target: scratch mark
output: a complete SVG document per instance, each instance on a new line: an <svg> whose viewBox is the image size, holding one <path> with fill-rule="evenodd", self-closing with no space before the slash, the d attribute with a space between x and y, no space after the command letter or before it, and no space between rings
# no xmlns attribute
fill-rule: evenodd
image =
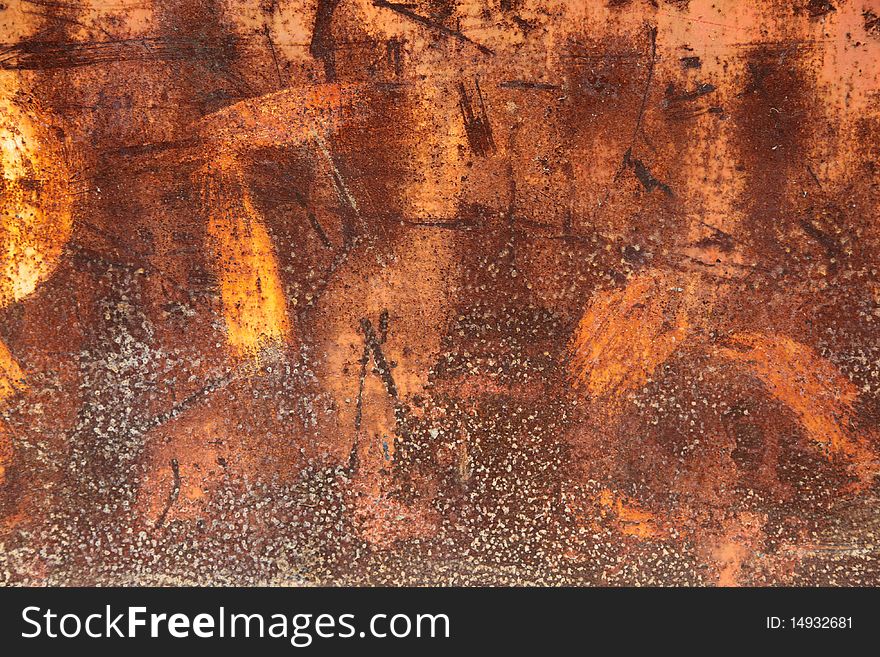
<svg viewBox="0 0 880 657"><path fill-rule="evenodd" d="M640 106L629 149L631 151L641 129L654 73L656 62L656 45L657 27L652 25L649 29L650 47L650 58L647 76Z"/></svg>
<svg viewBox="0 0 880 657"><path fill-rule="evenodd" d="M331 175L337 194L342 202L352 209L355 213L359 213L358 205L356 200L349 190L344 180L324 139L314 130L312 130L312 135L322 154L326 160L331 172Z"/></svg>
<svg viewBox="0 0 880 657"><path fill-rule="evenodd" d="M266 37L278 79L279 88L283 87L284 83L271 34L268 24L264 24L264 33Z"/></svg>
<svg viewBox="0 0 880 657"><path fill-rule="evenodd" d="M385 8L404 16L419 24L429 28L443 35L471 45L484 54L491 55L495 55L494 51L486 46L475 41L465 35L460 31L452 29L433 20L414 12L405 5L396 3L388 2L385 0L373 0L373 5L380 8Z"/></svg>
<svg viewBox="0 0 880 657"><path fill-rule="evenodd" d="M305 211L311 226L316 233L323 245L327 248L332 248L333 245L314 213L308 205L303 196L299 192L295 191L294 194L295 199L302 209Z"/></svg>
<svg viewBox="0 0 880 657"><path fill-rule="evenodd" d="M551 91L561 89L559 84L545 83L523 80L510 80L499 83L499 87L506 89L531 90L540 90Z"/></svg>
<svg viewBox="0 0 880 657"><path fill-rule="evenodd" d="M376 364L376 368L384 384L389 395L395 402L399 402L399 397L395 382L389 364L388 364L381 347L381 343L376 335L372 323L365 318L360 321L362 331L365 337L365 343L371 351Z"/></svg>
<svg viewBox="0 0 880 657"><path fill-rule="evenodd" d="M650 42L648 71L639 108L631 138L620 165L615 173L611 183L607 187L599 207L598 213L604 209L610 196L612 185L616 184L630 163L632 152L641 129L654 73L656 62L656 46L657 26L649 26L648 32Z"/></svg>

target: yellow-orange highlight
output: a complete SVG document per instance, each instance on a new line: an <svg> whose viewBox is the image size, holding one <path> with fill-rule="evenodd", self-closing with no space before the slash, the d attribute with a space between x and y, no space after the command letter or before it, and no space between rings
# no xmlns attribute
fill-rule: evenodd
<svg viewBox="0 0 880 657"><path fill-rule="evenodd" d="M0 307L4 307L27 296L35 290L38 284L49 276L57 265L63 247L70 235L72 226L70 194L68 188L69 175L60 152L50 147L48 139L39 133L32 119L16 105L6 92L0 95L0 149L2 153L2 173L3 183L0 228Z"/></svg>
<svg viewBox="0 0 880 657"><path fill-rule="evenodd" d="M223 184L228 178L223 172L208 179L208 222L207 229L213 252L223 307L228 343L235 356L245 358L258 358L265 348L285 342L291 332L277 260L270 237L244 185L236 184L229 186Z"/></svg>

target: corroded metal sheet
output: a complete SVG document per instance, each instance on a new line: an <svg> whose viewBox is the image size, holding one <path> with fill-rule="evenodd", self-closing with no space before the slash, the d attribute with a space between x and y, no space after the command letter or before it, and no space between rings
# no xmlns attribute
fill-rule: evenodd
<svg viewBox="0 0 880 657"><path fill-rule="evenodd" d="M546 584L878 585L880 430L880 228L880 6L873 0L272 0L14 0L0 5L0 145L2 149L0 269L0 584Z"/></svg>

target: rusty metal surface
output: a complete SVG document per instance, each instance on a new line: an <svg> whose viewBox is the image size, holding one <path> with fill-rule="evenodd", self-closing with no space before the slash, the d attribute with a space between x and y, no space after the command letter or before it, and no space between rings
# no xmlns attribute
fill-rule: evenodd
<svg viewBox="0 0 880 657"><path fill-rule="evenodd" d="M525 584L874 585L880 582L877 472L880 455L880 228L880 6L872 0L583 0L388 0L13 0L0 7L0 144L3 150L0 251L0 584Z"/></svg>

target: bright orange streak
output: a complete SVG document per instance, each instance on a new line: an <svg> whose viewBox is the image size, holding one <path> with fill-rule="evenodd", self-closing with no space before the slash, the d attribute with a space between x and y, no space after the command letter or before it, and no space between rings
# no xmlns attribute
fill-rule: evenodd
<svg viewBox="0 0 880 657"><path fill-rule="evenodd" d="M0 225L0 307L4 307L27 296L34 291L39 283L47 278L57 266L63 246L70 236L72 225L71 205L68 187L69 175L59 152L52 150L38 132L32 120L7 97L0 99L0 152L3 183Z"/></svg>
<svg viewBox="0 0 880 657"><path fill-rule="evenodd" d="M258 358L265 348L285 342L290 333L285 297L275 253L269 236L245 186L236 183L229 190L222 187L223 178L215 176L209 180L208 234L213 247L227 333L227 339L231 349L237 357Z"/></svg>
<svg viewBox="0 0 880 657"><path fill-rule="evenodd" d="M592 300L578 326L571 344L572 357L569 365L576 384L584 385L593 396L613 395L618 398L644 384L658 365L664 362L678 347L687 334L689 325L683 306L669 291L670 285L661 273L654 272L635 277L624 289L601 293Z"/></svg>
<svg viewBox="0 0 880 657"><path fill-rule="evenodd" d="M851 434L846 428L853 416L853 405L858 395L858 389L830 363L808 347L785 336L751 333L741 333L733 336L734 347L721 348L720 352L724 357L743 364L763 382L769 392L793 411L809 437L829 448L828 456L837 453L861 463L872 459L869 449L860 438Z"/></svg>

